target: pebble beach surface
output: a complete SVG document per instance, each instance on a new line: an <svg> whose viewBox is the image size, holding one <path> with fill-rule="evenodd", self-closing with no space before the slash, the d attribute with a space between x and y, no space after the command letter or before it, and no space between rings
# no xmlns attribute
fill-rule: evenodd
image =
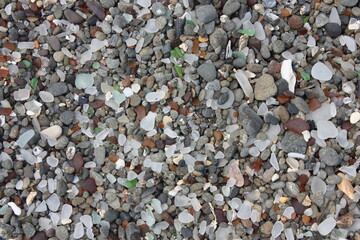
<svg viewBox="0 0 360 240"><path fill-rule="evenodd" d="M115 240L172 239L210 240L303 239L360 240L360 110L360 0L61 0L0 0L0 239L32 240L105 239Z"/></svg>

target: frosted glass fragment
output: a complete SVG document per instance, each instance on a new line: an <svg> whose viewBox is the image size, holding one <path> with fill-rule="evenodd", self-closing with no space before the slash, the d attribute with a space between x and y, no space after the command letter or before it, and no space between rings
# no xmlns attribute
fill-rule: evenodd
<svg viewBox="0 0 360 240"><path fill-rule="evenodd" d="M54 97L52 93L44 91L40 91L39 94L40 97L43 102L52 102L54 101Z"/></svg>
<svg viewBox="0 0 360 240"><path fill-rule="evenodd" d="M338 135L338 131L335 125L330 121L318 121L316 125L317 125L317 134L320 139L334 138Z"/></svg>
<svg viewBox="0 0 360 240"><path fill-rule="evenodd" d="M253 94L253 89L249 82L247 77L244 72L245 71L240 70L236 72L235 75L236 78L244 92L247 97L251 97Z"/></svg>
<svg viewBox="0 0 360 240"><path fill-rule="evenodd" d="M311 72L312 77L321 81L327 81L331 79L333 75L331 71L324 63L318 62L312 67Z"/></svg>
<svg viewBox="0 0 360 240"><path fill-rule="evenodd" d="M292 92L294 92L295 91L296 77L293 71L292 66L292 60L290 59L283 61L281 67L281 77L287 81L289 86L289 90Z"/></svg>
<svg viewBox="0 0 360 240"><path fill-rule="evenodd" d="M284 229L283 223L281 221L277 221L273 226L273 228L271 232L271 234L274 239L278 237Z"/></svg>
<svg viewBox="0 0 360 240"><path fill-rule="evenodd" d="M16 142L20 148L24 148L25 146L31 139L35 134L35 131L31 129L32 130L29 130L20 135L20 136Z"/></svg>
<svg viewBox="0 0 360 240"><path fill-rule="evenodd" d="M319 224L318 228L318 232L322 235L327 235L334 229L336 225L336 221L333 217L329 217Z"/></svg>
<svg viewBox="0 0 360 240"><path fill-rule="evenodd" d="M90 74L84 74L82 73L77 75L75 81L75 86L80 89L84 89L89 87L93 85L94 83L94 79L92 75Z"/></svg>
<svg viewBox="0 0 360 240"><path fill-rule="evenodd" d="M75 225L74 234L75 235L73 235L75 239L80 239L84 234L84 227L82 223L80 222L79 222Z"/></svg>
<svg viewBox="0 0 360 240"><path fill-rule="evenodd" d="M153 129L154 129L155 123L155 119L157 115L157 114L150 111L141 121L140 123L140 127L147 131L149 131Z"/></svg>
<svg viewBox="0 0 360 240"><path fill-rule="evenodd" d="M151 103L152 102L156 102L162 100L165 96L165 92L161 90L160 91L147 93L147 95L145 97L146 101Z"/></svg>

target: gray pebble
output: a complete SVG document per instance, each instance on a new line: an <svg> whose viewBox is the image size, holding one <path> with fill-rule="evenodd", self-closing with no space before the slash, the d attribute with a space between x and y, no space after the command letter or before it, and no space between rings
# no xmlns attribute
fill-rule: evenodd
<svg viewBox="0 0 360 240"><path fill-rule="evenodd" d="M339 154L332 148L330 147L324 147L326 148L322 148L319 152L319 157L320 161L324 162L327 166L335 166L339 164L340 158Z"/></svg>

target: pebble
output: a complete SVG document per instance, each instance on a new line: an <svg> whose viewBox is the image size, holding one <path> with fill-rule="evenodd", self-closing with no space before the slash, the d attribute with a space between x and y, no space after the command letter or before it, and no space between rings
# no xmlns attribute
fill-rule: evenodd
<svg viewBox="0 0 360 240"><path fill-rule="evenodd" d="M60 114L60 120L66 125L70 125L73 121L75 117L75 113L72 111L64 111L64 112Z"/></svg>
<svg viewBox="0 0 360 240"><path fill-rule="evenodd" d="M222 11L224 15L230 16L234 13L239 10L241 5L239 1L235 0L230 0L226 2L224 6Z"/></svg>
<svg viewBox="0 0 360 240"><path fill-rule="evenodd" d="M86 20L77 13L72 10L68 9L65 9L64 11L64 15L69 22L75 24L80 24L84 22Z"/></svg>
<svg viewBox="0 0 360 240"><path fill-rule="evenodd" d="M196 10L196 15L199 21L203 23L208 23L215 20L218 16L215 8L213 5L209 4L210 5L200 5Z"/></svg>
<svg viewBox="0 0 360 240"><path fill-rule="evenodd" d="M275 54L276 53L282 53L285 49L285 44L284 42L280 40L277 40L271 44L272 48Z"/></svg>
<svg viewBox="0 0 360 240"><path fill-rule="evenodd" d="M288 153L290 152L294 152L304 154L306 153L307 145L302 135L299 135L291 131L287 131L284 136L281 140L281 146L284 151Z"/></svg>
<svg viewBox="0 0 360 240"><path fill-rule="evenodd" d="M326 148L322 148L319 152L319 155L320 161L324 162L327 166L334 166L338 165L340 161L339 162L340 158L339 155L334 149L329 147L324 147Z"/></svg>
<svg viewBox="0 0 360 240"><path fill-rule="evenodd" d="M56 62L60 62L63 61L64 57L65 56L63 52L59 51L58 51L54 53L53 56L53 57Z"/></svg>
<svg viewBox="0 0 360 240"><path fill-rule="evenodd" d="M56 237L60 240L65 240L69 238L69 234L67 228L64 226L57 226L55 229L55 233Z"/></svg>
<svg viewBox="0 0 360 240"><path fill-rule="evenodd" d="M275 96L275 95L277 92L277 87L272 76L268 74L263 74L256 82L254 90L255 98L255 99L263 101L267 100L270 97Z"/></svg>
<svg viewBox="0 0 360 240"><path fill-rule="evenodd" d="M209 82L215 80L217 76L217 72L216 69L213 64L207 63L203 63L205 64L200 65L197 69L198 74L205 80Z"/></svg>
<svg viewBox="0 0 360 240"><path fill-rule="evenodd" d="M330 37L335 38L340 36L342 32L341 26L339 24L335 23L327 23L325 26L326 33L330 36Z"/></svg>
<svg viewBox="0 0 360 240"><path fill-rule="evenodd" d="M354 7L358 2L358 0L342 0L340 1L341 5L342 5L346 7Z"/></svg>
<svg viewBox="0 0 360 240"><path fill-rule="evenodd" d="M24 232L26 236L26 238L30 238L34 236L36 231L35 227L30 223L26 223L22 226L24 231Z"/></svg>
<svg viewBox="0 0 360 240"><path fill-rule="evenodd" d="M257 115L255 111L250 108L246 106L243 106L239 108L239 114L242 126L250 137L254 137L255 136L259 133L262 128L263 124L263 120Z"/></svg>
<svg viewBox="0 0 360 240"><path fill-rule="evenodd" d="M212 34L211 34L209 39L210 43L210 44L214 49L216 54L219 54L223 48L225 48L228 41L227 33L221 28L216 28Z"/></svg>
<svg viewBox="0 0 360 240"><path fill-rule="evenodd" d="M51 93L54 97L60 96L65 94L68 93L68 88L66 84L67 83L61 82L55 82L57 83L53 83L48 86L47 91Z"/></svg>
<svg viewBox="0 0 360 240"><path fill-rule="evenodd" d="M294 29L298 29L302 27L303 25L303 21L301 17L296 15L293 15L293 16L289 18L288 23L290 27Z"/></svg>

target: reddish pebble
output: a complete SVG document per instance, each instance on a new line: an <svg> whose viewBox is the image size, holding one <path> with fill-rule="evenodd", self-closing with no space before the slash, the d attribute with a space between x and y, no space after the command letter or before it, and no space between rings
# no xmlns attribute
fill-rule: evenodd
<svg viewBox="0 0 360 240"><path fill-rule="evenodd" d="M118 155L109 155L108 157L110 161L115 163L116 162L118 161L119 157Z"/></svg>
<svg viewBox="0 0 360 240"><path fill-rule="evenodd" d="M7 69L1 68L0 71L0 78L4 78L8 76L9 74L9 70Z"/></svg>
<svg viewBox="0 0 360 240"><path fill-rule="evenodd" d="M300 118L293 118L295 119L291 119L286 122L285 122L284 126L288 129L298 134L302 134L302 132L306 130L310 130L310 125L304 120Z"/></svg>
<svg viewBox="0 0 360 240"><path fill-rule="evenodd" d="M351 121L344 121L342 124L341 128L348 131L349 130L354 126L354 125L349 122Z"/></svg>
<svg viewBox="0 0 360 240"><path fill-rule="evenodd" d="M176 111L178 111L179 107L177 103L174 101L170 101L168 104L170 107Z"/></svg>
<svg viewBox="0 0 360 240"><path fill-rule="evenodd" d="M321 107L321 104L317 98L311 98L309 101L309 107L311 111L315 111L317 109Z"/></svg>
<svg viewBox="0 0 360 240"><path fill-rule="evenodd" d="M276 98L276 99L279 103L284 104L290 101L290 97L283 95L278 95Z"/></svg>
<svg viewBox="0 0 360 240"><path fill-rule="evenodd" d="M83 189L88 192L92 194L96 192L97 191L97 187L94 179L92 178L88 178L82 185Z"/></svg>
<svg viewBox="0 0 360 240"><path fill-rule="evenodd" d="M280 63L275 60L271 60L268 67L269 71L267 72L271 75L275 75L275 74L280 72L281 68L281 63Z"/></svg>
<svg viewBox="0 0 360 240"><path fill-rule="evenodd" d="M13 52L16 48L16 44L12 43L8 41L4 42L3 46L8 49L12 50Z"/></svg>
<svg viewBox="0 0 360 240"><path fill-rule="evenodd" d="M303 25L303 21L301 17L296 15L295 15L291 17L290 18L288 22L289 26L294 29L298 29L302 27Z"/></svg>
<svg viewBox="0 0 360 240"><path fill-rule="evenodd" d="M213 133L214 137L216 141L221 141L223 136L221 131L219 130L215 130Z"/></svg>
<svg viewBox="0 0 360 240"><path fill-rule="evenodd" d="M135 108L136 115L137 113L137 118L138 120L142 120L146 115L146 108L144 106L140 105Z"/></svg>
<svg viewBox="0 0 360 240"><path fill-rule="evenodd" d="M142 146L151 148L155 148L156 146L156 144L154 142L151 138L147 138L142 142Z"/></svg>
<svg viewBox="0 0 360 240"><path fill-rule="evenodd" d="M126 76L122 81L122 85L125 87L126 87L130 86L132 82L130 76Z"/></svg>
<svg viewBox="0 0 360 240"><path fill-rule="evenodd" d="M191 92L187 92L183 97L183 98L185 102L189 102L192 98L192 93Z"/></svg>
<svg viewBox="0 0 360 240"><path fill-rule="evenodd" d="M137 227L139 228L141 237L143 237L143 239L146 235L146 233L150 232L150 229L148 225L147 224L143 224ZM163 218L165 219L164 216Z"/></svg>
<svg viewBox="0 0 360 240"><path fill-rule="evenodd" d="M10 116L9 115L11 114L12 110L11 108L0 108L0 115Z"/></svg>
<svg viewBox="0 0 360 240"><path fill-rule="evenodd" d="M69 61L70 65L73 66L77 66L78 65L76 60L72 58L70 58Z"/></svg>
<svg viewBox="0 0 360 240"><path fill-rule="evenodd" d="M103 107L105 105L105 101L103 100L95 100L91 102L89 102L89 104L92 108L97 109Z"/></svg>
<svg viewBox="0 0 360 240"><path fill-rule="evenodd" d="M45 232L37 232L32 238L32 240L46 240L49 238L47 237Z"/></svg>
<svg viewBox="0 0 360 240"><path fill-rule="evenodd" d="M292 207L293 206L296 213L296 214L301 215L302 215L307 208L308 207L306 207L299 202L298 201L297 199L293 198L291 200Z"/></svg>
<svg viewBox="0 0 360 240"><path fill-rule="evenodd" d="M80 153L76 153L74 156L73 161L72 159L73 165L74 169L75 167L75 172L78 173L79 173L84 164L83 158Z"/></svg>

